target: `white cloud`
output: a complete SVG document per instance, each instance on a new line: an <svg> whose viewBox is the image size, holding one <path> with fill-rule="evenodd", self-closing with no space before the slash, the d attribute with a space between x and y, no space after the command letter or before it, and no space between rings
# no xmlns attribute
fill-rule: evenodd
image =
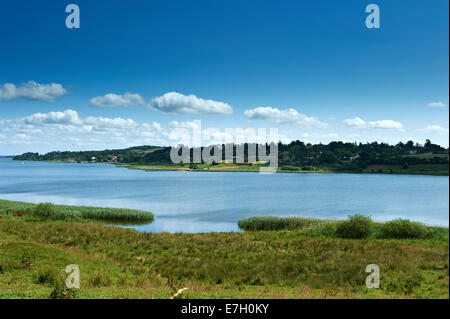
<svg viewBox="0 0 450 319"><path fill-rule="evenodd" d="M33 114L24 118L23 121L26 124L36 125L51 124L71 124L73 125L82 124L82 120L79 117L77 112L73 110L68 109L62 112L37 113Z"/></svg>
<svg viewBox="0 0 450 319"><path fill-rule="evenodd" d="M366 121L358 117L354 117L356 118L348 119L344 120L343 122L346 126L361 129L367 128L384 129L391 129L400 131L404 131L404 127L402 123L396 121L390 120Z"/></svg>
<svg viewBox="0 0 450 319"><path fill-rule="evenodd" d="M101 107L121 107L119 106L128 107L146 104L144 100L139 94L126 92L128 93L121 95L110 93L103 96L95 97L90 100L90 104L94 106Z"/></svg>
<svg viewBox="0 0 450 319"><path fill-rule="evenodd" d="M153 98L148 106L149 109L162 111L168 113L176 113L199 114L230 114L233 112L232 108L229 104L222 102L200 98L192 94L190 95L185 95L175 92L169 92L159 97Z"/></svg>
<svg viewBox="0 0 450 319"><path fill-rule="evenodd" d="M440 101L438 102L431 102L426 105L429 107L435 107L440 108L448 106L444 103Z"/></svg>
<svg viewBox="0 0 450 319"><path fill-rule="evenodd" d="M317 119L300 113L296 110L291 108L283 110L277 108L267 107L256 107L258 108L250 109L243 112L245 116L250 119L262 119L269 120L277 124L295 124L305 126L322 127L326 127L328 124L321 122Z"/></svg>
<svg viewBox="0 0 450 319"><path fill-rule="evenodd" d="M134 120L130 119L124 119L119 117L115 118L93 117L87 117L84 121L85 124L95 126L93 127L110 128L124 128L122 129L135 127L138 125L137 124Z"/></svg>
<svg viewBox="0 0 450 319"><path fill-rule="evenodd" d="M367 123L365 121L358 117L356 117L352 119L347 119L343 121L344 124L350 127L357 128L365 128L367 127Z"/></svg>
<svg viewBox="0 0 450 319"><path fill-rule="evenodd" d="M30 81L17 87L16 85L10 83L6 83L0 86L0 100L24 99L35 100L39 100L50 101L57 97L61 96L67 93L67 90L60 84L54 83L44 84L40 84L33 81Z"/></svg>
<svg viewBox="0 0 450 319"><path fill-rule="evenodd" d="M368 122L370 127L384 129L393 129L401 131L404 130L403 124L399 122L391 120L377 120L379 121Z"/></svg>
<svg viewBox="0 0 450 319"><path fill-rule="evenodd" d="M84 118L80 117L75 110L66 110L58 112L36 113L22 118L4 119L4 126L0 127L0 131L3 135L0 143L14 145L31 145L41 151L46 147L46 151L53 150L104 149L113 147L128 147L134 145L170 145L168 137L169 129L163 129L159 123L138 123L131 119L118 117L114 118L89 116ZM30 151L29 146L22 151Z"/></svg>
<svg viewBox="0 0 450 319"><path fill-rule="evenodd" d="M424 131L429 132L444 133L448 134L449 133L449 129L447 129L439 125L427 125L425 129L421 130Z"/></svg>

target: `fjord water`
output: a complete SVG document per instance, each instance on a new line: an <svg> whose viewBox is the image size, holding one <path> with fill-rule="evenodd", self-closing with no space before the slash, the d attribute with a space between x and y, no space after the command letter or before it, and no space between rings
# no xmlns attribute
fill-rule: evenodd
<svg viewBox="0 0 450 319"><path fill-rule="evenodd" d="M350 214L360 213L370 215L378 222L402 217L432 225L449 226L449 177L443 176L361 174L325 174L307 173L303 174L283 173L269 175L241 172L194 172L172 171L149 172L117 167L107 164L80 164L14 161L6 158L0 158L0 199L30 202L51 202L57 204L131 208L147 210L155 213L155 222L144 225L128 226L140 231L158 232L162 231L181 232L238 231L237 221L242 218L259 215L300 216L329 219L344 219Z"/></svg>

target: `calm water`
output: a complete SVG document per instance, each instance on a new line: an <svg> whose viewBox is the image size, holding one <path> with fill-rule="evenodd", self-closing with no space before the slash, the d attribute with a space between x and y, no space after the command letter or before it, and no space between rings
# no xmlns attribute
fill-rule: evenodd
<svg viewBox="0 0 450 319"><path fill-rule="evenodd" d="M400 217L431 224L449 226L449 177L394 175L322 174L282 174L264 175L256 173L189 172L148 172L117 167L105 164L61 164L41 162L23 162L0 158L0 199L34 202L48 201L58 204L135 208L152 211L156 217L154 222L148 225L130 226L140 231L198 232L213 231L236 231L238 219L256 215L303 216L339 219L355 213L370 214L375 220L382 221Z"/></svg>

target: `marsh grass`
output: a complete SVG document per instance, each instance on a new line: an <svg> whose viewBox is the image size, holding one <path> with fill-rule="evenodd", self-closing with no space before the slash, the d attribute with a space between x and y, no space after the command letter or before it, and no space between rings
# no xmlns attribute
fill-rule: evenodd
<svg viewBox="0 0 450 319"><path fill-rule="evenodd" d="M258 216L244 219L238 220L238 225L240 229L249 231L266 230L295 230L325 225L328 221L317 219L298 217L281 217L269 216L257 217Z"/></svg>
<svg viewBox="0 0 450 319"><path fill-rule="evenodd" d="M322 237L313 237L305 232L316 227L298 230L189 234L149 233L140 233L133 230L107 226L96 223L53 222L43 221L0 220L0 264L4 272L0 276L0 298L20 297L37 298L48 298L55 289L55 297L62 298L66 296L48 272L50 266L56 279L68 264L75 263L80 266L81 286L75 298L169 298L181 288L189 288L188 295L192 298L389 298L448 298L448 242L432 240L365 239L359 240ZM366 289L365 284L365 267L373 262L380 266L382 277L380 289ZM23 250L33 251L29 266L23 267Z"/></svg>
<svg viewBox="0 0 450 319"><path fill-rule="evenodd" d="M281 229L240 232L187 234L142 233L129 229L108 226L85 219L78 221L58 221L38 218L30 214L14 217L17 207L33 209L38 205L18 203L12 211L7 211L15 202L0 201L0 292L0 298L169 298L182 288L189 288L180 298L449 298L449 253L448 228L428 227L434 236L423 239L387 239L382 237L382 223L373 223L369 237L362 239L342 239L337 237L337 230L342 221L334 221L292 217L280 222L279 218L256 219L257 223L242 224L268 229L276 227ZM66 292L61 284L67 264L79 264L81 289ZM366 266L374 263L379 265L382 277L380 290L365 288ZM270 220L266 224L261 220Z"/></svg>
<svg viewBox="0 0 450 319"><path fill-rule="evenodd" d="M121 222L125 223L140 222L151 222L154 218L153 213L141 210L118 208L107 208L101 207L79 206L55 205L49 203L43 203L37 204L0 200L0 216L5 216L25 219L26 220L52 220L71 221L94 220L101 220L107 222Z"/></svg>
<svg viewBox="0 0 450 319"><path fill-rule="evenodd" d="M347 220L334 220L316 219L301 217L283 217L267 216L257 217L257 216L239 220L238 225L241 230L248 231L296 231L296 234L309 237L325 237L336 238L359 239L367 238L372 239L417 239L422 240L429 239L449 242L449 228L434 226L429 226L419 223L400 219L382 223L378 222L374 222L367 216L357 214L355 215L350 215Z"/></svg>

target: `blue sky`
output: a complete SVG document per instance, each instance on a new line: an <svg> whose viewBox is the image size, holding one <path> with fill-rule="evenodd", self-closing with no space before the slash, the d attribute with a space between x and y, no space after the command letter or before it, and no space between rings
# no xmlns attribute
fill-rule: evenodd
<svg viewBox="0 0 450 319"><path fill-rule="evenodd" d="M448 147L449 11L447 0L331 1L221 1L55 1L1 2L0 10L0 154L13 154L30 151L113 148L144 144L169 144L175 141L170 131L175 127L188 127L192 120L202 120L202 128L277 128L284 141L298 139L315 143L336 140L364 142L375 141L394 143L411 139L423 143L426 138ZM381 29L365 28L365 7L370 3L378 4L381 14ZM80 29L67 29L65 7L70 3L78 4L81 12Z"/></svg>

